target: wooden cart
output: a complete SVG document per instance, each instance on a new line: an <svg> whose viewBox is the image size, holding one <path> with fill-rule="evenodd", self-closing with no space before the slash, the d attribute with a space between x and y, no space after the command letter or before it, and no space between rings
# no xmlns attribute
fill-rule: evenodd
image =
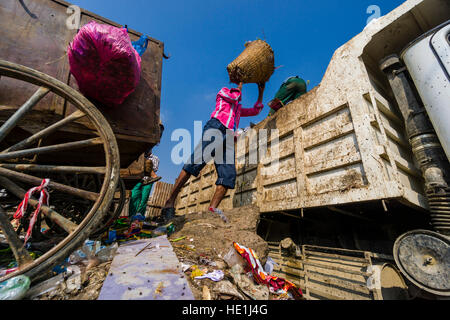
<svg viewBox="0 0 450 320"><path fill-rule="evenodd" d="M143 54L141 80L136 90L120 107L110 108L91 102L78 91L76 82L70 73L66 48L78 31L68 28L67 21L74 12L68 2L56 0L32 0L26 1L2 0L0 7L0 189L6 189L10 200L18 204L30 188L40 185L44 178L50 179L50 207L43 206L33 232L33 240L52 244L37 260L32 259L9 220L5 198L0 199L0 225L18 264L18 270L0 278L0 282L20 274L36 279L78 247L90 236L101 233L120 211L124 203L125 189L120 173L127 176L127 168L146 151L160 141L160 119L159 115L162 65L164 47L162 42L150 38L147 51ZM122 27L122 26L84 10L80 10L80 27L91 21ZM129 34L132 41L138 40L141 34L129 29ZM30 207L36 207L39 194L30 200ZM20 228L26 231L28 224L24 223ZM47 229L45 234L41 233L42 228Z"/></svg>

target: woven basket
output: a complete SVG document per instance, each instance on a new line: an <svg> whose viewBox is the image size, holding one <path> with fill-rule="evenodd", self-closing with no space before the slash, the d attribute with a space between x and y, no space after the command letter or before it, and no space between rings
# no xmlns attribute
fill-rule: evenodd
<svg viewBox="0 0 450 320"><path fill-rule="evenodd" d="M237 83L241 82L246 83L256 83L267 82L273 74L275 69L274 54L273 50L265 41L259 40L245 43L246 48L237 59L228 65L227 69L232 83Z"/></svg>

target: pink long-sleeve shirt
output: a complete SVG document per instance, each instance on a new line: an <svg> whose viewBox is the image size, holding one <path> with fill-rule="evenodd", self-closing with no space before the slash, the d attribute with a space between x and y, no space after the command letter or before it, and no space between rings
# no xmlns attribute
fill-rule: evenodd
<svg viewBox="0 0 450 320"><path fill-rule="evenodd" d="M255 104L253 108L243 108L241 103L242 97L240 90L236 88L232 89L222 88L218 94L216 100L216 106L214 111L211 116L211 118L215 118L219 120L225 127L231 130L238 129L241 117L246 117L255 116L259 115L263 108L263 104L259 101Z"/></svg>

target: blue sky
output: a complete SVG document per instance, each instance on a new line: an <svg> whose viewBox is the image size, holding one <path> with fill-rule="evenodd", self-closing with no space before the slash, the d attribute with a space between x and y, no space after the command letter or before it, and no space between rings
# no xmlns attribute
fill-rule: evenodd
<svg viewBox="0 0 450 320"><path fill-rule="evenodd" d="M404 2L403 0L328 0L324 1L304 0L168 0L161 1L149 0L71 0L70 2L90 11L136 30L164 42L166 54L170 54L172 58L163 61L162 95L161 100L161 114L166 130L160 145L154 148L154 153L160 157L161 161L159 173L165 182L173 183L178 175L182 166L173 164L171 160L171 150L178 142L171 142L171 134L175 129L182 128L191 131L193 137L194 121L208 121L215 105L215 97L220 88L230 85L226 67L231 62L243 51L245 42L259 38L267 41L274 49L276 66L284 66L276 71L267 85L264 98L265 108L259 116L252 118L243 118L239 127L244 128L251 122L257 123L265 118L269 111L267 104L273 97L283 81L291 75L297 75L310 81L309 89L319 84L335 50L362 31L372 13L367 13L368 6L377 5L381 10L381 16L386 14ZM252 106L257 98L257 88L255 84L244 85L243 96L244 107Z"/></svg>

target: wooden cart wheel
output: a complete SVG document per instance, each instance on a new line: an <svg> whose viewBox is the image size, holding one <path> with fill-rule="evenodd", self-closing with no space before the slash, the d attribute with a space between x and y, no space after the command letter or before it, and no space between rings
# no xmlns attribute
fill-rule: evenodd
<svg viewBox="0 0 450 320"><path fill-rule="evenodd" d="M43 179L60 173L73 175L94 174L101 177L101 187L98 193L73 187L63 179L51 180L49 187L51 193L49 207L41 206L41 214L65 231L64 237L47 252L35 260L31 258L29 252L25 249L23 241L18 235L4 209L0 205L0 226L18 265L18 270L0 278L0 282L22 274L29 276L34 281L44 276L51 268L59 263L80 246L97 229L107 214L114 197L120 174L120 159L117 143L110 125L96 107L79 92L54 78L30 68L0 60L0 188L22 200L27 190L40 185ZM36 86L36 92L20 107L3 106L1 101L2 81L18 81ZM67 213L62 213L65 209L57 202L52 205L52 195L56 199L61 196L66 198L65 203L75 208L80 202L89 207L88 212L75 218ZM65 115L58 116L53 113L42 111L42 105L55 100L50 100L50 94L61 101L66 101ZM39 195L35 195L29 202L30 210L34 211ZM34 130L27 130L32 125Z"/></svg>
<svg viewBox="0 0 450 320"><path fill-rule="evenodd" d="M126 189L124 181L120 177L116 190L114 198L106 214L96 229L91 233L90 237L92 240L100 238L119 217L124 207L126 199ZM59 213L76 223L80 223L84 217L90 210L90 202L82 199L75 201L73 199L69 199L63 194L60 193L55 195L51 195L52 199L52 205L62 208ZM97 193L101 191L103 179L102 175L94 174L69 174L58 174L54 180L63 180L65 185ZM55 232L60 234L66 232L56 224L46 218L46 225ZM51 174L49 178L53 178Z"/></svg>
<svg viewBox="0 0 450 320"><path fill-rule="evenodd" d="M105 217L102 222L99 226L91 235L92 238L98 238L109 229L117 219L119 219L125 205L126 199L126 188L123 179L119 179L119 182L116 191L116 195L108 211L108 213Z"/></svg>

